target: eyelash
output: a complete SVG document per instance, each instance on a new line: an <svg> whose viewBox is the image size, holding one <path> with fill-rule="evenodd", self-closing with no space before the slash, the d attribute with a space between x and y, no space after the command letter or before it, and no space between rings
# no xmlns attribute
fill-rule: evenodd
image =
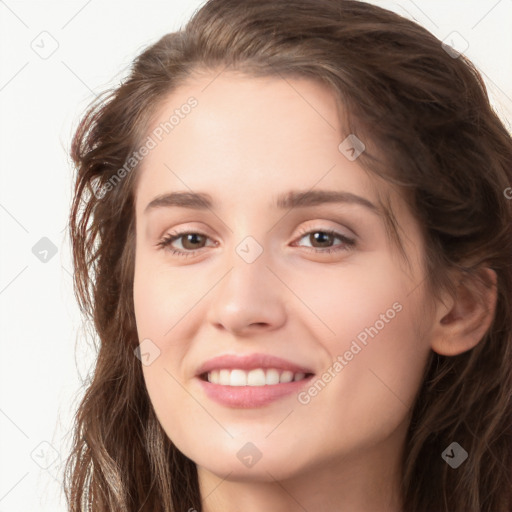
<svg viewBox="0 0 512 512"><path fill-rule="evenodd" d="M342 251L347 251L355 247L356 241L338 232L331 229L315 229L309 230L305 229L301 229L299 235L298 240L302 239L305 235L319 232L324 234L331 235L339 239L343 242L343 246L336 248L317 248L309 247L307 248L309 252L322 253L332 253ZM168 233L156 244L159 248L169 250L174 255L185 257L191 256L198 252L203 248L185 251L174 249L170 246L174 241L186 235L195 234L210 238L205 234L198 231L180 231Z"/></svg>

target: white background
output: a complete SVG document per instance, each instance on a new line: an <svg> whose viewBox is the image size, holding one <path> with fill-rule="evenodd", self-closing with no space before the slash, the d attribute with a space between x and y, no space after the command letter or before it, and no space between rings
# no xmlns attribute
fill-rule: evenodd
<svg viewBox="0 0 512 512"><path fill-rule="evenodd" d="M143 1L88 0L32 1L0 0L0 142L0 224L1 228L0 295L1 328L0 389L0 512L66 511L61 487L63 462L67 454L71 421L83 391L83 381L92 367L94 350L85 342L72 288L70 253L66 230L71 198L72 171L68 155L71 136L81 114L96 94L119 83L131 61L144 47L183 25L201 2L195 0ZM512 0L416 0L372 1L417 21L442 40L455 30L470 44L465 53L484 74L494 106L511 132L512 109ZM31 250L45 236L56 246L57 253L46 262L39 260ZM44 55L54 47L56 51L50 56Z"/></svg>

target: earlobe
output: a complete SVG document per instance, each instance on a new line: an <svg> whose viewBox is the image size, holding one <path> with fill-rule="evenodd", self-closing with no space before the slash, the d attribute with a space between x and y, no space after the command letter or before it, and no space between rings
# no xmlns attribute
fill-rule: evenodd
<svg viewBox="0 0 512 512"><path fill-rule="evenodd" d="M497 299L497 275L492 269L482 268L476 275L463 277L457 285L456 296L452 298L449 308L444 304L439 307L438 312L431 339L431 347L433 351L441 355L452 356L463 353L475 347L484 337L494 318Z"/></svg>

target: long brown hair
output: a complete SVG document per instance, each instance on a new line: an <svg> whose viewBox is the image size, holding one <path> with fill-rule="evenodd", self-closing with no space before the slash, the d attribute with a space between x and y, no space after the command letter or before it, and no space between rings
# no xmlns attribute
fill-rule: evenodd
<svg viewBox="0 0 512 512"><path fill-rule="evenodd" d="M235 69L253 76L308 77L328 85L343 107L343 128L371 144L358 161L366 169L401 187L410 207L423 227L426 244L425 263L429 287L434 295L442 286L450 289L449 271L456 271L473 280L483 265L497 272L497 306L492 324L476 348L451 358L431 352L417 397L404 451L402 489L405 512L503 512L512 510L512 193L512 138L490 105L483 79L468 59L448 53L437 38L417 24L381 8L352 0L209 0L180 32L167 34L137 57L126 81L94 102L78 125L70 150L77 172L70 222L76 296L83 314L93 321L99 340L97 363L75 417L73 448L66 465L65 488L70 510L180 512L202 509L195 464L174 447L157 420L144 384L141 363L133 351L138 345L133 302L134 244L134 190L138 165L127 169L113 187L108 185L146 138L149 123L166 97L197 70ZM455 471L440 456L453 441L468 451L469 458Z"/></svg>

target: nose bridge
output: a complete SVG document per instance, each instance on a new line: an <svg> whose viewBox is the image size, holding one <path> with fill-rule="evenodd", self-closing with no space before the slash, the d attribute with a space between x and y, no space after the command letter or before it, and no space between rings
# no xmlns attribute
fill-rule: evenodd
<svg viewBox="0 0 512 512"><path fill-rule="evenodd" d="M254 294L260 286L264 292L264 286L271 275L267 267L270 263L269 238L265 232L266 225L257 219L261 219L261 215L253 211L247 211L248 205L246 205L246 212L233 223L233 230L227 245L229 253L225 255L226 262L231 270L226 276L222 285L223 293L228 294L234 293L242 299L246 296L252 299ZM261 225L262 229L256 229L259 225Z"/></svg>
<svg viewBox="0 0 512 512"><path fill-rule="evenodd" d="M231 307L248 308L250 304L254 305L261 300L265 298L266 292L269 292L268 280L272 275L267 268L268 262L268 256L261 245L261 254L255 255L255 242L243 240L239 245L234 248L228 263L231 269L224 279L219 291L223 299L232 303Z"/></svg>
<svg viewBox="0 0 512 512"><path fill-rule="evenodd" d="M269 257L270 253L253 236L246 236L239 244L233 247L230 257L226 258L226 262L229 267L228 271L217 285L210 306L209 320L214 324L221 325L228 330L242 330L254 324L275 326L281 323L284 317L283 301L280 300L280 296L283 291L272 272L267 267L270 263Z"/></svg>

